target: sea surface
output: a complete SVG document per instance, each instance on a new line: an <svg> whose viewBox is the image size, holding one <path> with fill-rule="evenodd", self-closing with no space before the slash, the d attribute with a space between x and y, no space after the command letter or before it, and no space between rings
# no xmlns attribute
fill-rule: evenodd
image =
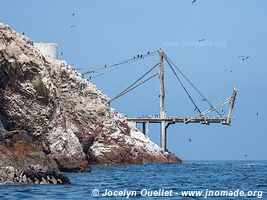
<svg viewBox="0 0 267 200"><path fill-rule="evenodd" d="M0 185L0 199L38 199L42 200L59 199L154 199L267 199L267 161L186 161L182 164L176 164L172 163L166 164L150 164L122 166L94 166L91 173L67 173L72 183L71 185ZM189 191L194 192L202 192L200 197L182 197ZM239 196L242 191L246 196ZM205 196L208 191L210 196ZM108 195L104 197L106 190ZM226 191L228 196L221 196L226 194ZM191 195L196 195L196 193L191 193Z"/></svg>

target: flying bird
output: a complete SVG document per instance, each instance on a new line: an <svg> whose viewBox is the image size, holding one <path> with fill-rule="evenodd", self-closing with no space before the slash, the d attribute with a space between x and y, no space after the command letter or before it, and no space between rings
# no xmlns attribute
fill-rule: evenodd
<svg viewBox="0 0 267 200"><path fill-rule="evenodd" d="M224 72L227 72L228 70L229 69L224 69ZM228 71L231 73L234 71L230 70Z"/></svg>
<svg viewBox="0 0 267 200"><path fill-rule="evenodd" d="M248 157L247 153L246 155L245 153L244 157Z"/></svg>
<svg viewBox="0 0 267 200"><path fill-rule="evenodd" d="M200 39L197 41L202 42L206 39Z"/></svg>
<svg viewBox="0 0 267 200"><path fill-rule="evenodd" d="M70 28L74 28L75 26L76 25L71 25Z"/></svg>
<svg viewBox="0 0 267 200"><path fill-rule="evenodd" d="M257 112L256 115L257 116L260 114Z"/></svg>
<svg viewBox="0 0 267 200"><path fill-rule="evenodd" d="M188 138L189 142L192 142L191 138Z"/></svg>
<svg viewBox="0 0 267 200"><path fill-rule="evenodd" d="M76 14L77 13L72 13L73 18Z"/></svg>
<svg viewBox="0 0 267 200"><path fill-rule="evenodd" d="M247 60L252 57L248 56L247 56L241 55L243 56L239 56L237 57L243 61Z"/></svg>
<svg viewBox="0 0 267 200"><path fill-rule="evenodd" d="M63 51L61 51L60 55L63 56Z"/></svg>
<svg viewBox="0 0 267 200"><path fill-rule="evenodd" d="M192 3L193 4L197 1L195 0L193 0Z"/></svg>

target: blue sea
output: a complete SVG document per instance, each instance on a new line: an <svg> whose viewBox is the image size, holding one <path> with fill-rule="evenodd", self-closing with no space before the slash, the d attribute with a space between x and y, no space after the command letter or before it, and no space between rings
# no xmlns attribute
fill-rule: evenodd
<svg viewBox="0 0 267 200"><path fill-rule="evenodd" d="M72 185L0 185L0 199L37 199L41 200L60 199L150 199L245 199L267 199L267 161L186 161L182 164L169 163L120 166L93 166L91 173L67 173L71 181Z"/></svg>

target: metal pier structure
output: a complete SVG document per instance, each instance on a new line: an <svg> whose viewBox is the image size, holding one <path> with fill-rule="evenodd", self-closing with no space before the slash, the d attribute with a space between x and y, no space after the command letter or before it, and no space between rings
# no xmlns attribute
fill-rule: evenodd
<svg viewBox="0 0 267 200"><path fill-rule="evenodd" d="M180 123L189 124L193 123L206 124L204 125L215 124L230 125L235 101L237 93L237 89L234 87L231 97L224 100L213 106L211 103L200 91L192 82L170 59L160 48L159 50L152 52L148 52L143 55L138 55L130 59L118 62L114 62L106 65L100 66L101 67L96 69L85 73L86 74L94 73L94 76L90 76L90 79L105 74L101 72L107 69L114 68L118 69L120 65L123 65L141 60L147 57L158 55L159 57L159 62L133 83L108 102L108 104L124 95L158 75L159 79L159 115L152 116L146 117L129 117L128 120L129 122L138 123L142 124L143 133L149 138L149 123L160 123L160 146L163 150L167 150L167 129L171 124ZM165 107L165 89L164 78L165 74L164 67L164 60L168 65L172 71L193 105L194 109L197 113L195 117L174 117L168 116ZM210 106L206 111L201 111L187 89L183 83L182 78L189 83L189 84L196 92L201 97L203 102L205 102ZM225 116L217 110L217 109L226 104L229 104L229 109L227 115ZM206 116L207 114L212 112L216 112L218 116L211 118ZM157 68L158 66L158 72L147 78L146 78L151 72Z"/></svg>
<svg viewBox="0 0 267 200"><path fill-rule="evenodd" d="M143 130L142 130L145 135L149 138L149 123L161 123L160 134L160 146L163 150L167 150L167 138L166 136L169 125L177 123L182 123L186 124L193 123L205 124L207 125L215 123L226 125L230 125L231 123L232 114L235 101L237 93L237 90L234 86L233 92L231 97L224 100L218 104L214 106L211 105L211 108L203 112L199 112L199 115L195 117L171 117L167 116L167 112L165 110L165 99L164 76L164 52L159 49L159 76L160 90L159 94L160 102L159 109L160 107L160 113L159 117L144 117L128 118L128 122L129 121L136 123L142 123ZM214 118L205 117L203 116L215 110L226 103L229 103L229 109L228 113L226 117L213 117Z"/></svg>

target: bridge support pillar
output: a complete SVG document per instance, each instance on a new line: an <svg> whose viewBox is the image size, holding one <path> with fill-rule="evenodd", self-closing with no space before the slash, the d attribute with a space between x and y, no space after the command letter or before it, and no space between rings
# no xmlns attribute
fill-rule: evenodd
<svg viewBox="0 0 267 200"><path fill-rule="evenodd" d="M149 122L144 122L142 123L143 127L143 132L145 135L145 136L149 137Z"/></svg>
<svg viewBox="0 0 267 200"><path fill-rule="evenodd" d="M161 125L160 140L160 146L165 152L167 149L167 145L166 136L166 132L167 128L166 128L167 126L166 121L161 121Z"/></svg>

